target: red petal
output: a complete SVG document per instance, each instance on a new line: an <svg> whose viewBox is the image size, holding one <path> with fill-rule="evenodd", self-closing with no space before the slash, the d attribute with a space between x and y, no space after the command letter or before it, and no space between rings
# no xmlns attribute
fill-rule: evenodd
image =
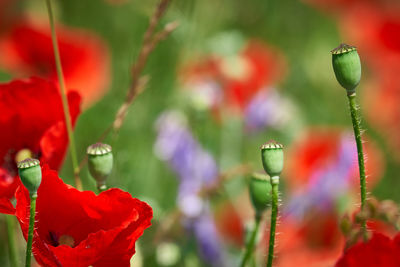
<svg viewBox="0 0 400 267"><path fill-rule="evenodd" d="M152 209L145 203L133 198L129 194L118 189L110 189L96 196L92 191L79 191L72 187L67 185L56 174L45 165L42 169L43 176L42 183L38 191L36 223L36 233L34 250L37 261L47 266L57 266L57 261L66 266L103 266L107 263L119 263L118 266L129 266L129 261L135 251L135 242L142 234L145 229L150 226L150 221L152 217ZM21 224L22 231L26 234L27 230L28 200L27 191L23 195L20 189L17 195L17 216ZM56 245L52 239L50 232L56 236L67 235L74 239L75 246L72 248L66 245Z"/></svg>
<svg viewBox="0 0 400 267"><path fill-rule="evenodd" d="M346 251L342 257L336 264L336 267L375 267L379 266L390 267L396 267L400 266L400 259L399 255L400 251L400 246L393 241L389 238L379 233L375 233L371 239L366 243L360 243L355 245Z"/></svg>
<svg viewBox="0 0 400 267"><path fill-rule="evenodd" d="M67 87L78 90L83 99L85 105L97 100L104 94L109 82L109 57L107 48L101 39L97 36L90 32L62 27L57 27L57 35L63 69ZM50 30L47 24L43 27L39 25L35 25L26 21L22 21L14 26L5 37L0 44L1 53L0 62L4 68L22 76L29 76L34 75L48 78L54 81L57 81Z"/></svg>
<svg viewBox="0 0 400 267"><path fill-rule="evenodd" d="M41 155L40 160L44 163L48 163L53 169L58 169L61 164L63 158L68 144L68 140L64 124L64 114L62 106L60 93L55 84L40 78L31 78L27 80L15 80L9 83L0 84L0 128L5 130L0 133L0 137L2 141L0 144L0 166L2 167L0 171L0 196L6 196L10 197L14 194L18 181L14 178L17 172L14 160L15 154L22 149L28 149L37 155ZM75 122L79 112L80 98L76 92L70 92L68 95L69 104L72 122Z"/></svg>
<svg viewBox="0 0 400 267"><path fill-rule="evenodd" d="M14 207L8 198L0 198L0 213L7 214L13 214L15 213L15 209Z"/></svg>

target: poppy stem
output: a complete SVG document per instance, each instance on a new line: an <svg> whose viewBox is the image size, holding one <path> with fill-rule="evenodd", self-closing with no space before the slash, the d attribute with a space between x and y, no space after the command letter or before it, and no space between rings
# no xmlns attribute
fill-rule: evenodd
<svg viewBox="0 0 400 267"><path fill-rule="evenodd" d="M256 239L257 233L258 233L261 220L261 215L258 213L256 213L255 220L255 224L252 232L250 238L247 243L246 246L245 254L243 256L240 266L243 267L245 266L247 262L251 257L253 253Z"/></svg>
<svg viewBox="0 0 400 267"><path fill-rule="evenodd" d="M55 62L60 89L64 114L68 136L70 152L72 163L75 181L75 185L77 189L82 190L82 184L79 175L79 168L75 143L73 131L68 102L66 91L66 87L62 68L60 54L59 50L54 22L54 18L51 4L51 0L46 0L47 11L48 11L49 22L51 29L51 34L54 52Z"/></svg>
<svg viewBox="0 0 400 267"><path fill-rule="evenodd" d="M7 215L6 216L7 235L8 239L9 255L10 266L12 267L16 267L18 266L17 257L17 252L15 238L15 233L13 217L15 216Z"/></svg>
<svg viewBox="0 0 400 267"><path fill-rule="evenodd" d="M271 180L272 192L272 199L271 218L270 231L269 244L269 248L267 262L267 267L271 267L274 256L275 236L276 231L276 227L278 212L278 200L279 180L279 176L272 176L270 182Z"/></svg>
<svg viewBox="0 0 400 267"><path fill-rule="evenodd" d="M351 116L354 133L355 138L357 147L358 156L358 160L360 179L361 201L361 211L363 211L365 207L366 197L366 176L365 171L364 156L362 142L360 126L360 119L357 110L356 97L356 93L352 93L347 95L348 97L349 105ZM366 219L363 219L361 225L363 232L363 238L365 242L367 239L367 234Z"/></svg>
<svg viewBox="0 0 400 267"><path fill-rule="evenodd" d="M30 267L31 265L32 244L33 240L33 236L35 220L36 208L36 204L37 194L35 193L36 194L31 194L30 212L29 227L27 244L26 255L26 260L25 267Z"/></svg>

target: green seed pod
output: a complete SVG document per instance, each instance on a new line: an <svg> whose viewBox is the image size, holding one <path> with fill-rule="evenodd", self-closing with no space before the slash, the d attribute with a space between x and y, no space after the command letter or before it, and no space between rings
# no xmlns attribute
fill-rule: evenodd
<svg viewBox="0 0 400 267"><path fill-rule="evenodd" d="M357 52L356 47L345 44L341 44L336 48L331 51L332 55L332 62L335 75L340 85L346 89L349 95L355 93L355 89L359 83L361 78L361 65L360 58Z"/></svg>
<svg viewBox="0 0 400 267"><path fill-rule="evenodd" d="M89 171L91 175L96 181L99 188L105 186L105 182L112 170L113 165L113 161L112 148L108 144L97 143L92 145L87 148L88 159L88 163Z"/></svg>
<svg viewBox="0 0 400 267"><path fill-rule="evenodd" d="M266 175L254 173L250 178L249 185L249 190L251 201L255 210L257 214L261 214L270 206L272 197L272 188L269 177Z"/></svg>
<svg viewBox="0 0 400 267"><path fill-rule="evenodd" d="M269 176L271 177L275 176L279 176L283 169L284 158L283 155L283 147L281 144L277 143L274 141L269 141L261 146L261 156L264 169Z"/></svg>
<svg viewBox="0 0 400 267"><path fill-rule="evenodd" d="M31 196L35 196L37 195L37 191L41 183L42 175L40 164L39 160L30 158L25 159L25 160L18 162L17 166L20 178L23 184L28 190L29 191Z"/></svg>

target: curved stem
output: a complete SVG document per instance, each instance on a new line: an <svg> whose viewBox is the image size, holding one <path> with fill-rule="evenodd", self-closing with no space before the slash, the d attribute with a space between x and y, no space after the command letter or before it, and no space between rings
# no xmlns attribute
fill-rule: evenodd
<svg viewBox="0 0 400 267"><path fill-rule="evenodd" d="M267 263L267 267L271 267L274 256L275 236L276 230L276 226L278 211L278 197L279 177L277 176L273 176L275 177L271 177L272 193L271 223L270 226L269 248L268 255Z"/></svg>
<svg viewBox="0 0 400 267"><path fill-rule="evenodd" d="M75 180L75 185L80 191L82 188L82 184L79 175L79 167L78 163L74 137L72 125L69 108L68 101L66 93L66 88L61 62L60 54L58 46L56 32L54 24L54 18L51 4L51 0L46 0L47 11L48 11L49 22L51 29L51 34L54 52L55 62L59 83L61 94L63 108L66 125L69 141L69 145L74 174Z"/></svg>
<svg viewBox="0 0 400 267"><path fill-rule="evenodd" d="M246 245L246 248L245 253L243 256L240 266L243 267L245 266L247 262L250 258L253 253L256 238L261 220L261 215L257 214L256 213L255 220L255 224L249 240Z"/></svg>
<svg viewBox="0 0 400 267"><path fill-rule="evenodd" d="M360 179L361 203L361 210L363 211L365 206L366 198L366 178L365 171L364 156L362 142L360 126L360 121L359 116L357 112L356 101L356 94L354 93L349 95L348 94L349 105L353 127L357 148L358 156L358 160ZM366 220L363 220L361 225L363 230L363 236L365 242L367 239L367 235Z"/></svg>
<svg viewBox="0 0 400 267"><path fill-rule="evenodd" d="M9 215L5 215L6 218L7 232L8 241L9 253L10 266L12 267L16 267L18 266L17 257L17 252L15 238L15 233L13 217L15 216Z"/></svg>
<svg viewBox="0 0 400 267"><path fill-rule="evenodd" d="M30 267L31 265L32 244L33 240L33 236L35 220L36 201L37 195L35 194L33 195L31 195L30 212L29 229L28 234L28 238L27 243L25 267Z"/></svg>

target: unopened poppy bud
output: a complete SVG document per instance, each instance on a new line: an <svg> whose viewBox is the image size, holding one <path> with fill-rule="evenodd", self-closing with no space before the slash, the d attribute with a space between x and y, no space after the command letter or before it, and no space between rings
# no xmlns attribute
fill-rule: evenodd
<svg viewBox="0 0 400 267"><path fill-rule="evenodd" d="M113 161L112 148L108 144L97 143L92 145L87 148L88 159L88 163L89 171L91 175L96 181L99 188L105 186L105 182L112 170L113 165Z"/></svg>
<svg viewBox="0 0 400 267"><path fill-rule="evenodd" d="M249 190L251 201L255 210L257 214L261 214L269 207L271 203L272 193L272 188L269 177L265 175L261 174L256 174L256 173L251 176L249 184Z"/></svg>
<svg viewBox="0 0 400 267"><path fill-rule="evenodd" d="M42 177L42 174L39 160L30 158L25 159L25 160L18 162L17 166L20 178L23 184L28 190L29 191L31 196L35 196L37 195L37 191L40 185Z"/></svg>
<svg viewBox="0 0 400 267"><path fill-rule="evenodd" d="M283 153L283 147L281 144L277 143L274 141L269 141L261 146L261 156L264 169L266 172L270 177L279 176L283 169L284 158Z"/></svg>
<svg viewBox="0 0 400 267"><path fill-rule="evenodd" d="M349 95L355 93L355 87L359 84L361 77L361 65L360 58L356 49L356 47L349 45L345 44L341 44L336 48L331 51L332 55L332 62L335 75L340 85L346 89Z"/></svg>

